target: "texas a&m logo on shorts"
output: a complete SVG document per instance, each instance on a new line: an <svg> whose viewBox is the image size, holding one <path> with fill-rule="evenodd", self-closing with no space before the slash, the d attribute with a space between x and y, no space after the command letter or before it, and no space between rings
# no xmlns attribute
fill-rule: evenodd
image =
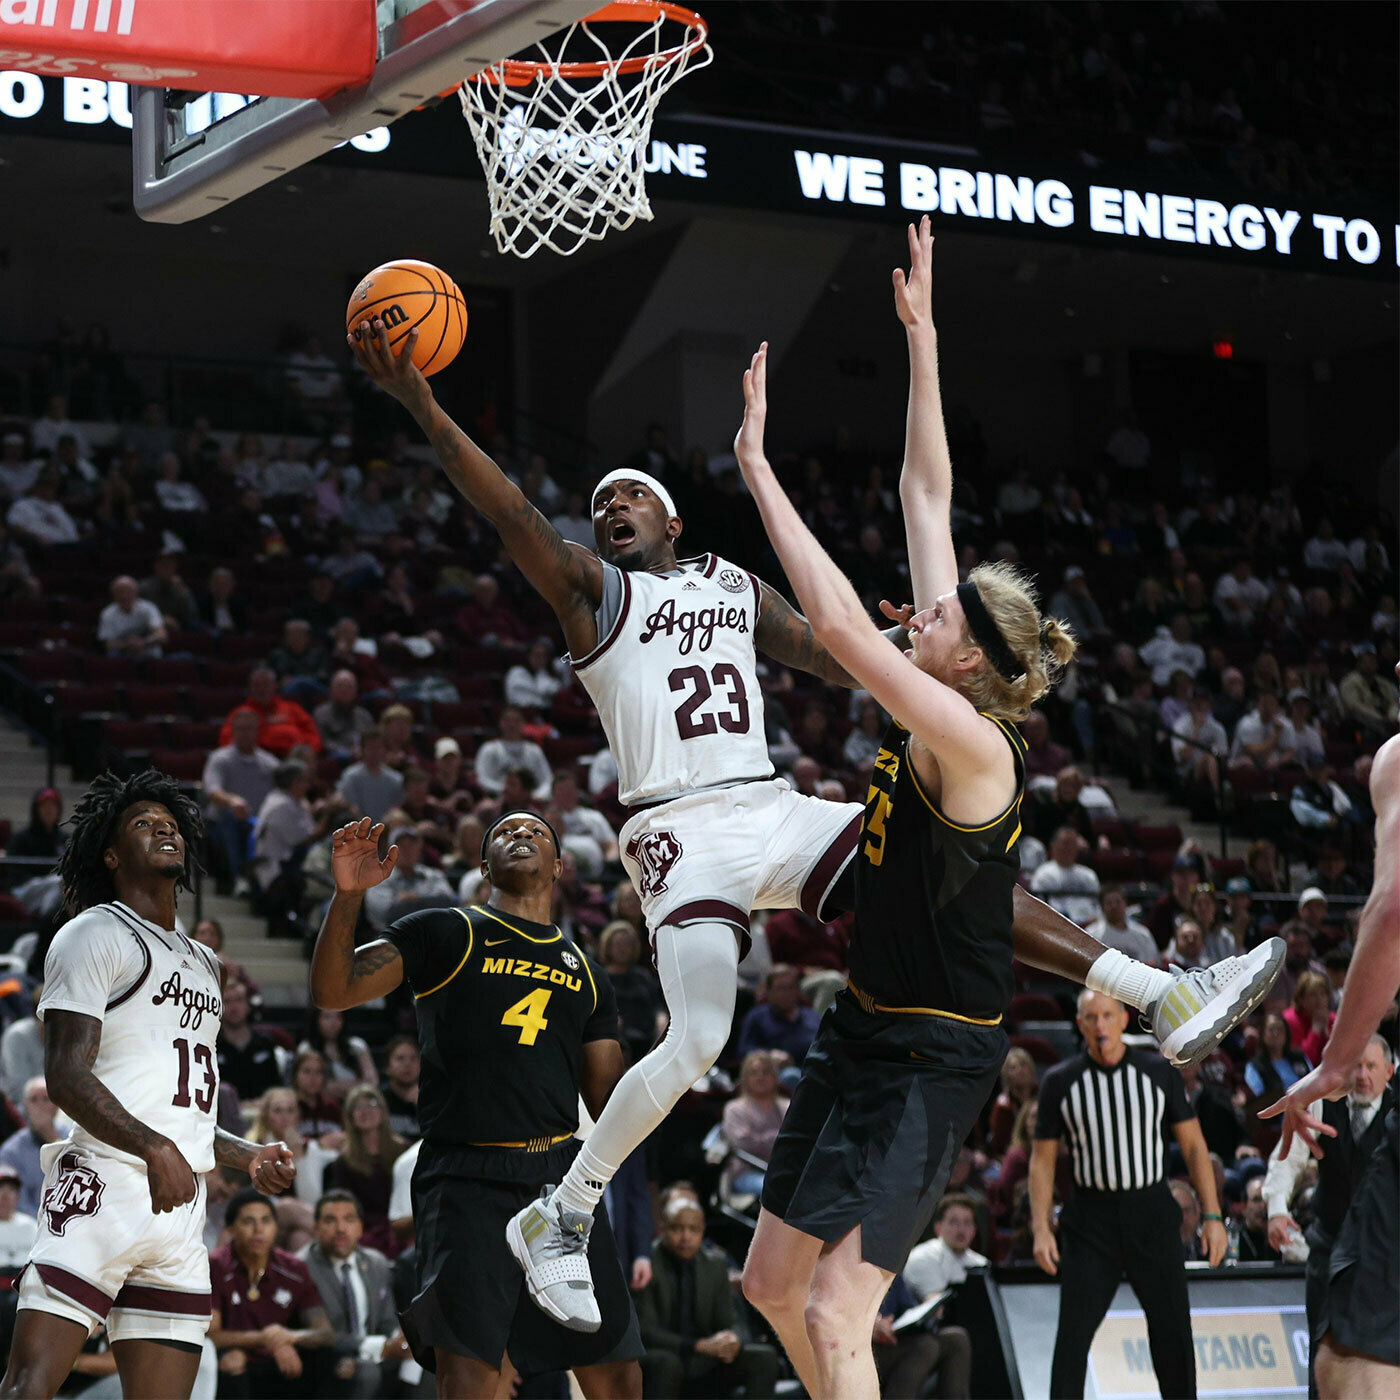
<svg viewBox="0 0 1400 1400"><path fill-rule="evenodd" d="M667 888L666 878L683 852L678 838L671 831L659 831L632 838L628 844L627 853L640 867L639 889L642 895L650 897L666 892Z"/></svg>
<svg viewBox="0 0 1400 1400"><path fill-rule="evenodd" d="M83 1164L82 1158L76 1153L68 1152L60 1159L59 1170L52 1183L45 1191L42 1203L50 1231L55 1235L62 1236L71 1220L81 1216L95 1214L100 1207L105 1187L101 1178L91 1169Z"/></svg>

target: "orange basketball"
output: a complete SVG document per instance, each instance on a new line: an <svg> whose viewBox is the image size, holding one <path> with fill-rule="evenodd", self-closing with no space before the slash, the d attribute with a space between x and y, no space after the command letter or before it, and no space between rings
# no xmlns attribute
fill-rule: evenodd
<svg viewBox="0 0 1400 1400"><path fill-rule="evenodd" d="M364 277L356 287L347 306L347 331L358 338L362 321L383 320L391 346L397 348L414 327L419 332L413 355L414 364L427 377L444 368L456 357L465 339L468 318L464 298L454 281L438 267L422 261L403 259L380 265Z"/></svg>

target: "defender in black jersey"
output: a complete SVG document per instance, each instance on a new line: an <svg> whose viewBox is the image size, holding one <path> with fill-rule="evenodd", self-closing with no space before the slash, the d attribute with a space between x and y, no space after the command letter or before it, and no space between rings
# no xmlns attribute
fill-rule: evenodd
<svg viewBox="0 0 1400 1400"><path fill-rule="evenodd" d="M957 1153L995 1084L1010 1042L1000 1022L1012 993L1011 906L1026 746L1015 728L995 720L1012 751L1017 795L996 820L976 828L949 822L921 786L908 754L909 732L892 723L876 757L855 864L855 924L849 952L850 977L818 1031L771 1157L764 1187L763 1208L793 1229L831 1244L861 1225L861 1258L896 1274L932 1216Z"/></svg>
<svg viewBox="0 0 1400 1400"><path fill-rule="evenodd" d="M578 1096L596 1116L624 1070L616 1002L607 973L548 921L553 884L560 871L556 836L545 821L531 812L503 816L487 833L482 860L493 890L489 905L413 912L389 926L383 939L356 950L353 940L362 894L392 873L397 851L377 855L382 828L364 821L337 831L333 839L336 894L317 941L311 972L313 1001L340 1010L386 994L406 978L414 993L423 1066L418 1106L423 1142L413 1180L419 1290L401 1320L417 1360L437 1373L439 1395L491 1397L507 1360L524 1376L569 1369L589 1397L639 1397L641 1341L605 1212L600 1206L589 1237L589 1256L602 1322L593 1334L568 1330L532 1305L505 1241L507 1221L560 1177L577 1154Z"/></svg>
<svg viewBox="0 0 1400 1400"><path fill-rule="evenodd" d="M769 536L818 641L895 719L873 772L858 849L850 982L823 1020L770 1160L759 1222L745 1271L745 1292L774 1326L813 1399L876 1400L880 1387L868 1338L881 1299L932 1212L956 1154L993 1087L1008 1044L1001 1022L1012 988L1012 899L1026 748L1011 725L1025 718L1076 648L1066 628L1040 614L1029 582L1007 564L980 565L961 583L950 528L952 474L942 422L931 304L931 231L926 220L909 234L912 271L894 273L896 309L908 335L911 383L902 489L914 607L906 655L874 630L854 590L788 501L764 454L767 345L761 346L744 378L745 416L734 449Z"/></svg>

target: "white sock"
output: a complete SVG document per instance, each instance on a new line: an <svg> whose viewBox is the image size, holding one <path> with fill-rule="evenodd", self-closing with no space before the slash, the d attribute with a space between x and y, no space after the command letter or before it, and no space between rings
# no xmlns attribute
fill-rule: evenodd
<svg viewBox="0 0 1400 1400"><path fill-rule="evenodd" d="M1085 978L1085 987L1115 998L1143 1012L1170 989L1173 980L1170 974L1142 963L1113 948L1106 948L1089 969Z"/></svg>

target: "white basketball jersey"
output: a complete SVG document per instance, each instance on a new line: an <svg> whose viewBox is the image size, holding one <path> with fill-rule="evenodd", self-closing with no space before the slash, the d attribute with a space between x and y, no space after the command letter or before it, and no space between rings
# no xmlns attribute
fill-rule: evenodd
<svg viewBox="0 0 1400 1400"><path fill-rule="evenodd" d="M596 706L619 771L619 800L626 805L650 803L706 788L771 777L754 643L760 585L750 573L711 554L680 562L676 573L625 572L605 563L604 604L599 610L599 643L591 652L572 663Z"/></svg>
<svg viewBox="0 0 1400 1400"><path fill-rule="evenodd" d="M219 1077L216 1047L223 1012L218 961L208 948L142 918L124 904L116 901L86 910L60 928L46 956L44 993L36 1013L41 1020L51 1011L74 1011L102 1021L100 1047L92 1070L133 1118L173 1141L196 1173L213 1170ZM70 1138L74 1145L141 1166L141 1160L115 1148L77 1125Z"/></svg>

